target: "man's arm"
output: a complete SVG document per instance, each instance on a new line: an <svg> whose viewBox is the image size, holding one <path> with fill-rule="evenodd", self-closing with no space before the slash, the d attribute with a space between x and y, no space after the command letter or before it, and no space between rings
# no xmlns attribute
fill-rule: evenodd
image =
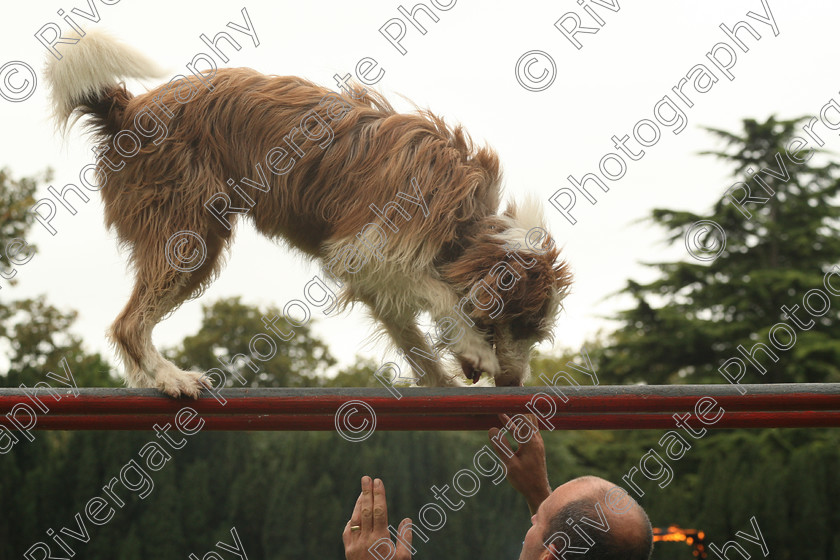
<svg viewBox="0 0 840 560"><path fill-rule="evenodd" d="M531 435L525 439L525 434L520 437L525 443L519 443L518 449L514 452L503 433L507 429L491 428L488 433L491 442L497 455L506 467L507 471L506 477L513 488L525 497L532 515L536 514L538 507L551 493L547 473L544 443L540 434L536 418L532 415L517 415L518 419L524 418L527 426L517 425L506 414L500 414L499 418L505 426L515 430L518 436L523 433Z"/></svg>

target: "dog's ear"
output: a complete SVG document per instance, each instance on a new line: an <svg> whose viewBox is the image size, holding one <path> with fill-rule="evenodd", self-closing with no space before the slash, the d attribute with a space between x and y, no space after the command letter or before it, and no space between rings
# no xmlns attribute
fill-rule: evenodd
<svg viewBox="0 0 840 560"><path fill-rule="evenodd" d="M572 281L570 266L560 258L560 251L546 229L542 203L536 197L528 195L521 203L510 202L503 215L513 220L516 226L526 232L525 236L526 254L536 258L540 261L541 281L535 282L539 285L543 283L547 277L552 279L547 285L554 289L561 298L567 294ZM535 254L530 253L527 249L532 249Z"/></svg>
<svg viewBox="0 0 840 560"><path fill-rule="evenodd" d="M467 313L483 323L497 323L519 318L526 322L538 323L549 315L568 291L572 279L568 265L559 258L559 251L545 229L540 225L542 218L538 201L533 201L523 206L509 205L502 218L488 217L483 220L478 232L468 239L464 253L455 261L441 268L442 277L464 295L473 293L480 301ZM493 311L498 307L490 304L499 299L503 307L498 314Z"/></svg>
<svg viewBox="0 0 840 560"><path fill-rule="evenodd" d="M467 292L474 286L479 284L483 281L490 282L494 281L489 271L498 263L506 259L505 251L500 243L490 235L478 235L470 240L463 253L454 261L445 265L441 269L441 274L444 280L456 287L459 291ZM488 229L498 227L501 231L501 226L489 225Z"/></svg>
<svg viewBox="0 0 840 560"><path fill-rule="evenodd" d="M546 271L546 277L550 277L552 286L562 298L567 293L572 281L572 276L569 264L560 257L560 251L556 246L554 241L548 233L543 228L536 228L529 231L527 238L527 246L537 252L537 257L542 263L548 267Z"/></svg>
<svg viewBox="0 0 840 560"><path fill-rule="evenodd" d="M553 287L561 299L567 295L570 290L573 279L571 268L568 262L560 258L560 251L556 248L552 247L546 254L548 261L551 265L551 275L554 281Z"/></svg>
<svg viewBox="0 0 840 560"><path fill-rule="evenodd" d="M547 264L548 262L552 269L549 275L554 279L554 287L561 299L567 294L572 282L572 275L570 266L560 255L560 250L546 228L542 204L534 196L526 199L522 206L515 208L515 214L514 219L528 231L526 244L535 251L541 254Z"/></svg>
<svg viewBox="0 0 840 560"><path fill-rule="evenodd" d="M548 307L555 298L563 295L570 282L570 277L566 263L562 262L558 263L559 250L552 249L542 254L538 254L524 251L519 254L520 258L528 264L527 268L517 263L510 263L518 269L522 277L503 296L508 317L530 317L535 319L545 317Z"/></svg>
<svg viewBox="0 0 840 560"><path fill-rule="evenodd" d="M460 259L441 270L445 279L459 288L465 296L471 294L477 300L468 312L472 318L485 324L504 323L516 318L531 318L536 324L547 315L549 308L566 289L570 281L567 265L557 262L558 252L555 248L540 254L525 251L507 252L499 240L473 245Z"/></svg>

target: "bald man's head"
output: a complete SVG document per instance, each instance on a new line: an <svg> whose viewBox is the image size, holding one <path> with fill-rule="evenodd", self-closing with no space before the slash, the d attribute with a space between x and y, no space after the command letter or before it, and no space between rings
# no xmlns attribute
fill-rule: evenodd
<svg viewBox="0 0 840 560"><path fill-rule="evenodd" d="M575 554L575 558L599 560L648 560L652 551L652 529L646 513L633 499L617 486L603 479L591 475L575 479L557 488L547 502L552 511L548 512L548 523L542 536L545 547L552 544L557 558L562 558L564 550L570 552L588 550L585 554ZM545 553L551 558L548 548L544 548Z"/></svg>

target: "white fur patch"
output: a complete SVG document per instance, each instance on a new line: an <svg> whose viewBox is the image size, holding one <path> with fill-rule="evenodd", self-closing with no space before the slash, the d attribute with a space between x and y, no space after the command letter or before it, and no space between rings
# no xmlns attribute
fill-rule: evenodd
<svg viewBox="0 0 840 560"><path fill-rule="evenodd" d="M545 222L542 203L536 197L529 195L525 200L520 203L511 202L508 207L512 212L513 216L511 217L504 215L503 219L507 224L504 230L493 236L507 244L514 245L518 244L522 252L527 251L527 245L526 240L530 231L534 228L539 228L545 230Z"/></svg>
<svg viewBox="0 0 840 560"><path fill-rule="evenodd" d="M543 203L536 197L530 194L522 202L515 205L514 218L517 227L524 229L526 232L536 227L545 228L545 220L543 212Z"/></svg>

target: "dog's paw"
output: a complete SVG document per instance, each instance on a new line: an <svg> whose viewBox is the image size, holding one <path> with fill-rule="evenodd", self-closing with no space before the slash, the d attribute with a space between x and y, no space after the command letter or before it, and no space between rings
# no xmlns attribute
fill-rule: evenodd
<svg viewBox="0 0 840 560"><path fill-rule="evenodd" d="M207 388L213 388L209 380L203 373L190 371L184 371L174 367L166 368L157 371L155 377L155 387L164 393L175 398L186 396L194 399L198 398L202 389Z"/></svg>
<svg viewBox="0 0 840 560"><path fill-rule="evenodd" d="M467 379L470 379L473 383L477 383L483 371L495 378L501 374L501 370L496 357L491 348L484 348L481 346L475 346L466 349L459 353L457 357L461 365L462 370Z"/></svg>

